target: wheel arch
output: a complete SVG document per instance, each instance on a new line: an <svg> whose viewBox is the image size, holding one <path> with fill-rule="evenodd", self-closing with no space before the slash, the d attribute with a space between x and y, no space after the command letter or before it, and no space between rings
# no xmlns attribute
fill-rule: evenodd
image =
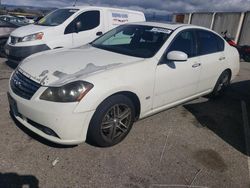
<svg viewBox="0 0 250 188"><path fill-rule="evenodd" d="M231 81L232 75L232 70L229 68L226 69L221 73L225 72L229 72L230 77L230 81Z"/></svg>
<svg viewBox="0 0 250 188"><path fill-rule="evenodd" d="M123 95L129 98L132 102L135 108L135 117L136 119L134 120L138 120L140 116L141 110L141 103L139 98L134 92L128 91L121 91L117 92L111 95L104 99L105 100L109 98L110 97L117 95Z"/></svg>

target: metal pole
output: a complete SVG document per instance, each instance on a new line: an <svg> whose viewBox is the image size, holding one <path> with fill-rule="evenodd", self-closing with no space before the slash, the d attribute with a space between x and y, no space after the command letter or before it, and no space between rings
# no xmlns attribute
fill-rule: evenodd
<svg viewBox="0 0 250 188"><path fill-rule="evenodd" d="M188 24L191 24L192 20L193 13L189 13Z"/></svg>
<svg viewBox="0 0 250 188"><path fill-rule="evenodd" d="M235 42L238 44L240 37L241 30L242 28L245 15L244 11L243 13L242 11L239 23L237 30L236 37L235 38Z"/></svg>
<svg viewBox="0 0 250 188"><path fill-rule="evenodd" d="M73 6L76 6L78 0L75 0L75 2ZM1 1L2 0L0 0L0 1Z"/></svg>

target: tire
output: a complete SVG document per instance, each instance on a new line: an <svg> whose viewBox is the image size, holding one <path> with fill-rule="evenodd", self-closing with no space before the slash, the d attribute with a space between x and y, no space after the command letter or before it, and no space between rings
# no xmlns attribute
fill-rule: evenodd
<svg viewBox="0 0 250 188"><path fill-rule="evenodd" d="M219 97L223 95L230 84L231 77L230 72L226 70L226 71L223 72L220 76L215 86L213 92L208 96L211 98L215 98Z"/></svg>
<svg viewBox="0 0 250 188"><path fill-rule="evenodd" d="M247 54L243 56L243 60L246 62L250 62L250 54Z"/></svg>
<svg viewBox="0 0 250 188"><path fill-rule="evenodd" d="M7 41L7 39L4 39L0 40L0 57L2 58L6 58L6 53L5 55L4 47Z"/></svg>
<svg viewBox="0 0 250 188"><path fill-rule="evenodd" d="M98 107L96 111L93 116L89 126L87 137L87 142L96 146L105 147L109 147L117 144L121 142L127 135L130 131L135 120L135 108L131 100L127 97L123 95L114 95L103 101Z"/></svg>

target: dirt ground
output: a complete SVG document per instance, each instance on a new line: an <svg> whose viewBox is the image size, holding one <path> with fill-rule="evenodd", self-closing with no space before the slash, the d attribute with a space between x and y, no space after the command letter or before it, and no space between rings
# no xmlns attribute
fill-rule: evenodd
<svg viewBox="0 0 250 188"><path fill-rule="evenodd" d="M144 188L200 187L233 188L250 187L249 167L250 163L248 148L250 144L249 133L246 120L247 115L250 119L250 63L241 63L241 72L229 89L224 97L216 100L209 100L205 98L201 98L184 105L168 110L137 122L128 136L121 144L110 148L98 148L84 143L74 147L66 147L55 145L44 140L25 129L22 125L14 122L10 117L6 93L8 89L8 80L13 69L6 65L4 58L0 60L0 187L13 184L13 187L50 187L91 187Z"/></svg>

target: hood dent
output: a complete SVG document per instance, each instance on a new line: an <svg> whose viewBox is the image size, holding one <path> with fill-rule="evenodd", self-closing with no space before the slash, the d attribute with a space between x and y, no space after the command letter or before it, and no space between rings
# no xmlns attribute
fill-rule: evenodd
<svg viewBox="0 0 250 188"><path fill-rule="evenodd" d="M76 80L83 76L85 77L91 74L102 71L107 70L111 68L122 64L123 63L119 63L102 66L96 66L96 65L92 63L88 63L85 68L72 74L68 74L60 71L57 71L53 72L53 76L54 76L60 79L50 84L49 85L49 86L58 87L66 84ZM39 76L39 79L36 78L36 80L40 82L41 85L47 85L49 80L49 75L48 77L49 72L48 70L44 70Z"/></svg>

